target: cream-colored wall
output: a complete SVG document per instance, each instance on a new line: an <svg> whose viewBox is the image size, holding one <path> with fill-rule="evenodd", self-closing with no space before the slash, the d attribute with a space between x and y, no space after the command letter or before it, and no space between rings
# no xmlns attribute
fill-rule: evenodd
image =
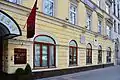
<svg viewBox="0 0 120 80"><path fill-rule="evenodd" d="M78 17L79 15L78 19L79 21L78 20L78 25L85 28L86 24L86 9L83 3L81 2L79 2L78 9Z"/></svg>
<svg viewBox="0 0 120 80"><path fill-rule="evenodd" d="M56 13L55 17L62 19L62 20L58 20L58 19L47 16L38 12L37 15L38 13L36 20L35 36L34 37L38 35L43 34L51 36L56 42L59 45L64 45L62 46L56 46L57 48L56 55L56 60L57 68L68 68L69 66L69 47L65 47L65 46L69 46L69 42L74 39L77 43L79 48L78 51L78 63L79 65L77 66L90 66L90 65L86 65L86 45L89 43L91 43L93 49L97 49L98 47L93 44L94 39L97 39L99 44L101 45L103 50L107 50L107 47L111 47L112 51L114 50L113 47L113 42L107 39L108 40L104 40L102 36L95 37L95 35L87 31L84 33L83 34L79 27L77 26L72 25L63 21L65 18L69 16L68 14L69 8L68 9L69 4L69 0L65 0L65 3L64 0L58 0L59 3L57 8L58 10L57 15ZM16 6L14 5L10 7L11 4L8 3L8 5L4 6L1 7L3 11L4 11L16 20L20 27L22 31L22 36L20 36L13 39L15 40L9 40L8 43L8 68L6 69L8 73L13 73L19 67L23 68L27 65L26 64L22 65L15 65L13 56L14 54L14 48L26 48L27 50L27 61L31 66L33 69L33 39L35 38L29 39L27 39L26 36L26 27L24 30L23 28L26 22L28 14L31 11L25 8L21 7L16 8ZM79 2L78 9L79 9L78 12L78 25L84 27L86 24L86 8L82 2ZM92 18L93 16L92 25L92 30L96 32L97 30L97 16L96 12L93 11ZM98 52L97 50L93 50L92 53L92 60L93 60L91 65L98 65L97 64L97 56ZM23 5L26 5L27 7L31 7L33 2L33 0L32 1L28 0L23 0L25 1ZM83 44L80 43L80 36L83 35L85 36L85 43ZM104 51L103 54L103 63L107 64L106 63L106 52ZM113 63L113 58L114 52L112 55L112 61ZM22 41L25 44L21 45ZM64 22L66 25L63 26ZM76 27L79 28L79 29L74 28ZM60 6L63 5L64 3L64 6ZM40 9L42 9L41 6ZM39 1L42 2L41 0ZM85 48L83 49L80 48ZM12 57L12 61L11 59Z"/></svg>
<svg viewBox="0 0 120 80"><path fill-rule="evenodd" d="M26 64L14 64L14 48L24 48L27 49L27 58L26 59L27 59L27 63L29 63L33 69L33 63L32 63L33 62L33 43L32 42L27 42L27 41L20 41L20 40L10 40L8 41L8 63L7 64L8 64L8 69L6 68L6 70L8 73L14 73L17 68L25 68ZM7 71L8 70L8 71Z"/></svg>

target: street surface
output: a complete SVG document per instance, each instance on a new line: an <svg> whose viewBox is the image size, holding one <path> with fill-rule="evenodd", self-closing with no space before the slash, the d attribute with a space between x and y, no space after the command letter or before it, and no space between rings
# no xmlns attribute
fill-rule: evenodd
<svg viewBox="0 0 120 80"><path fill-rule="evenodd" d="M94 70L81 72L70 74L58 76L46 78L38 79L36 80L120 80L120 64L119 66L115 66L104 68Z"/></svg>

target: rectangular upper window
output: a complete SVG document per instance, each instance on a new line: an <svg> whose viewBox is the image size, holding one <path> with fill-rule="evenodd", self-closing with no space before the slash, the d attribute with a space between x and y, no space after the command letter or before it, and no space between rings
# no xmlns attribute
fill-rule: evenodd
<svg viewBox="0 0 120 80"><path fill-rule="evenodd" d="M118 34L120 34L120 22L118 25Z"/></svg>
<svg viewBox="0 0 120 80"><path fill-rule="evenodd" d="M102 20L99 19L98 22L98 33L100 33L101 35L102 29Z"/></svg>
<svg viewBox="0 0 120 80"><path fill-rule="evenodd" d="M107 3L105 6L106 6L106 13L110 14L110 7Z"/></svg>
<svg viewBox="0 0 120 80"><path fill-rule="evenodd" d="M114 19L114 32L117 32L116 27L116 21Z"/></svg>
<svg viewBox="0 0 120 80"><path fill-rule="evenodd" d="M118 1L117 5L117 9L118 13L117 11L118 15L117 13L118 18L120 18L120 12L119 14L120 8L120 2Z"/></svg>
<svg viewBox="0 0 120 80"><path fill-rule="evenodd" d="M16 4L20 4L21 2L21 0L5 0Z"/></svg>
<svg viewBox="0 0 120 80"><path fill-rule="evenodd" d="M55 15L54 14L54 0L44 0L43 3L43 12L48 15L51 16Z"/></svg>
<svg viewBox="0 0 120 80"><path fill-rule="evenodd" d="M70 23L75 24L77 23L77 6L75 4L71 3L70 6L69 17L69 21Z"/></svg>
<svg viewBox="0 0 120 80"><path fill-rule="evenodd" d="M116 15L116 5L115 0L113 0L113 14Z"/></svg>
<svg viewBox="0 0 120 80"><path fill-rule="evenodd" d="M100 4L101 0L98 0L97 3L98 7L100 7Z"/></svg>
<svg viewBox="0 0 120 80"><path fill-rule="evenodd" d="M87 24L86 22L87 26L87 29L90 30L91 30L92 18L92 14L87 13L87 22L86 20Z"/></svg>
<svg viewBox="0 0 120 80"><path fill-rule="evenodd" d="M110 37L111 39L111 27L107 26L106 27L106 33L109 39Z"/></svg>

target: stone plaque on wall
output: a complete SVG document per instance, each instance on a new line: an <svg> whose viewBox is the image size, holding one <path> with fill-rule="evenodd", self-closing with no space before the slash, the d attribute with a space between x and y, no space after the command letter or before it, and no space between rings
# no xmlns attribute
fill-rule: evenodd
<svg viewBox="0 0 120 80"><path fill-rule="evenodd" d="M26 59L27 55L26 57L27 53L27 49L23 48L14 48L14 64L26 64Z"/></svg>
<svg viewBox="0 0 120 80"><path fill-rule="evenodd" d="M80 38L80 43L84 44L85 42L85 36L81 35Z"/></svg>

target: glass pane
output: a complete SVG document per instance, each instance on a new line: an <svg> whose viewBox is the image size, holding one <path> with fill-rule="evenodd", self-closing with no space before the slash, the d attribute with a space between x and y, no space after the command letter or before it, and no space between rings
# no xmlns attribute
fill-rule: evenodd
<svg viewBox="0 0 120 80"><path fill-rule="evenodd" d="M77 64L77 55L76 50L78 49L74 48L74 64Z"/></svg>
<svg viewBox="0 0 120 80"><path fill-rule="evenodd" d="M50 61L49 59L50 63L49 61L50 66L55 66L54 63L54 46L50 46L49 49L50 47Z"/></svg>
<svg viewBox="0 0 120 80"><path fill-rule="evenodd" d="M47 46L43 45L42 48L42 66L47 66L47 53L48 55L47 50Z"/></svg>
<svg viewBox="0 0 120 80"><path fill-rule="evenodd" d="M54 44L53 38L52 40L50 37L44 36L39 36L35 38L36 43L37 42L41 42L50 43Z"/></svg>
<svg viewBox="0 0 120 80"><path fill-rule="evenodd" d="M53 5L54 7L54 2L49 0L45 0L44 7L44 9L45 13L51 16L53 16L53 7L54 9Z"/></svg>
<svg viewBox="0 0 120 80"><path fill-rule="evenodd" d="M74 57L78 56L76 54L76 48L74 48Z"/></svg>
<svg viewBox="0 0 120 80"><path fill-rule="evenodd" d="M69 45L72 46L76 47L77 46L75 42L76 41L71 41Z"/></svg>
<svg viewBox="0 0 120 80"><path fill-rule="evenodd" d="M89 56L88 53L89 55L88 50L88 49L86 49L86 56Z"/></svg>
<svg viewBox="0 0 120 80"><path fill-rule="evenodd" d="M40 66L40 45L39 44L35 44L35 61L34 59L35 63L35 66Z"/></svg>
<svg viewBox="0 0 120 80"><path fill-rule="evenodd" d="M86 57L86 63L89 63L89 57Z"/></svg>
<svg viewBox="0 0 120 80"><path fill-rule="evenodd" d="M69 48L69 64L72 64L72 48Z"/></svg>
<svg viewBox="0 0 120 80"><path fill-rule="evenodd" d="M76 22L76 11L77 7L71 4L70 7L70 22L73 24L77 23Z"/></svg>

